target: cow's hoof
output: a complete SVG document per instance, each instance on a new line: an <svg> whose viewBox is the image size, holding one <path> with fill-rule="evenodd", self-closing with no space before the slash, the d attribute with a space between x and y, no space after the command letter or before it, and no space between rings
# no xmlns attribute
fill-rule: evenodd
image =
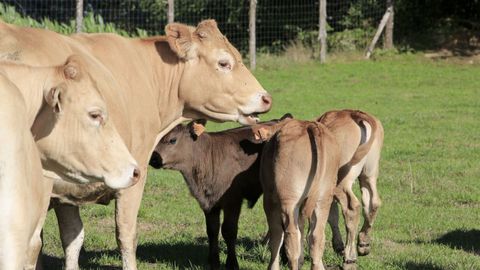
<svg viewBox="0 0 480 270"><path fill-rule="evenodd" d="M346 261L348 262L344 262L343 265L342 269L345 270L356 270L357 268L356 262Z"/></svg>

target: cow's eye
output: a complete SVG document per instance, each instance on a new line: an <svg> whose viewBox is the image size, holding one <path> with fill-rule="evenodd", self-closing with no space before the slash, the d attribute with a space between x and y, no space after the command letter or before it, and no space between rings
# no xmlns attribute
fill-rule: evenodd
<svg viewBox="0 0 480 270"><path fill-rule="evenodd" d="M89 116L91 120L93 120L96 124L101 125L104 123L104 117L102 112L98 110L93 111L89 112Z"/></svg>
<svg viewBox="0 0 480 270"><path fill-rule="evenodd" d="M232 68L229 60L220 60L218 63L218 64L222 69L227 70L231 70Z"/></svg>
<svg viewBox="0 0 480 270"><path fill-rule="evenodd" d="M173 138L169 140L169 144L173 144L172 145L176 144L177 140L176 138Z"/></svg>

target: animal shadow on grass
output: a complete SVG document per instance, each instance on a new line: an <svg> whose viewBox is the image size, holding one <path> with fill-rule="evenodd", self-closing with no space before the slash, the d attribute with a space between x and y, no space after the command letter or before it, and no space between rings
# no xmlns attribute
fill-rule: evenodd
<svg viewBox="0 0 480 270"><path fill-rule="evenodd" d="M152 243L142 244L137 247L137 261L151 263L166 263L174 265L180 269L205 268L207 263L208 245L200 243L184 242L179 242L175 243ZM121 260L121 256L119 250L86 251L82 249L80 257L80 269L111 270L121 270L122 268L117 266L105 265L94 262L105 256L118 258L117 261ZM64 259L45 254L42 256L43 268L49 270L64 269Z"/></svg>
<svg viewBox="0 0 480 270"><path fill-rule="evenodd" d="M468 230L463 230L457 229L447 233L432 242L452 247L450 248L460 249L467 252L472 253L475 255L480 256L480 230L474 230L476 229Z"/></svg>
<svg viewBox="0 0 480 270"><path fill-rule="evenodd" d="M410 270L445 270L442 268L429 263L423 263L413 262L409 261L411 262L400 262L396 263L403 269Z"/></svg>

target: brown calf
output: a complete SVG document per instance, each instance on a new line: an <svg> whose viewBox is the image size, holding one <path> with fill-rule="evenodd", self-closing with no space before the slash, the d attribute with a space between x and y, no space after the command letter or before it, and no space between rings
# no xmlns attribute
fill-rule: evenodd
<svg viewBox="0 0 480 270"><path fill-rule="evenodd" d="M220 226L220 211L224 210L224 218L222 226L222 233L227 245L227 254L226 269L239 269L235 249L235 244L237 237L238 221L243 199L247 199L251 208L261 195L262 191L259 179L259 171L260 155L263 148L263 144L252 143L253 137L250 127L243 127L217 132L203 132L205 122L196 121L186 125L179 125L163 137L155 149L150 162L153 167L177 170L181 172L192 194L198 202L204 213L206 221L209 244L209 264L212 269L218 269L220 265L219 256L218 237ZM263 123L269 125L276 123L278 119ZM291 116L286 114L282 119Z"/></svg>
<svg viewBox="0 0 480 270"><path fill-rule="evenodd" d="M340 147L341 156L337 187L335 191L335 197L340 202L345 221L347 234L345 250L338 227L338 208L336 202L332 204L329 221L333 234L333 248L338 252L344 251L344 269L355 269L357 256L356 244L356 235L360 217L361 205L351 189L356 177L360 180L364 213L364 223L359 235L358 251L360 255L367 255L370 251L370 233L377 211L381 204L380 198L376 187L376 183L378 175L380 154L383 143L384 132L381 122L374 117L364 112L352 110L328 111L316 120L325 125L334 135Z"/></svg>
<svg viewBox="0 0 480 270"><path fill-rule="evenodd" d="M333 196L340 157L339 148L334 136L323 124L314 122L287 119L271 126L257 125L252 128L256 138L266 142L261 159L261 167L260 178L264 193L264 207L269 226L271 259L268 269L279 269L279 251L284 239L290 269L299 269L303 261L302 237L304 220L308 218L310 225L310 252L312 259L312 269L324 269L322 260L324 248L324 231Z"/></svg>

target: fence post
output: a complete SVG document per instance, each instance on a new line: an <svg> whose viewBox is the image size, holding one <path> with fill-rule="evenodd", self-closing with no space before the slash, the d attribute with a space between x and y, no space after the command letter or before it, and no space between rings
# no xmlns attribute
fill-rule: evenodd
<svg viewBox="0 0 480 270"><path fill-rule="evenodd" d="M249 51L250 69L253 70L256 68L256 10L257 0L250 0L249 15Z"/></svg>
<svg viewBox="0 0 480 270"><path fill-rule="evenodd" d="M371 43L367 48L365 58L368 59L369 59L381 34L386 25L389 18L390 18L391 14L392 11L390 7L388 7L381 21L374 37Z"/></svg>
<svg viewBox="0 0 480 270"><path fill-rule="evenodd" d="M391 11L390 16L387 22L385 30L385 37L384 48L387 49L392 49L393 47L393 40L394 20L394 0L387 0L387 9L388 7Z"/></svg>
<svg viewBox="0 0 480 270"><path fill-rule="evenodd" d="M168 0L168 14L167 12L168 23L170 23L174 22L174 0Z"/></svg>
<svg viewBox="0 0 480 270"><path fill-rule="evenodd" d="M82 32L83 28L83 0L76 0L76 32L78 33Z"/></svg>
<svg viewBox="0 0 480 270"><path fill-rule="evenodd" d="M326 60L326 55L327 45L326 38L327 40L326 23L326 18L327 14L326 13L326 9L327 1L325 0L320 0L319 7L319 36L318 38L320 42L320 62L325 64Z"/></svg>

